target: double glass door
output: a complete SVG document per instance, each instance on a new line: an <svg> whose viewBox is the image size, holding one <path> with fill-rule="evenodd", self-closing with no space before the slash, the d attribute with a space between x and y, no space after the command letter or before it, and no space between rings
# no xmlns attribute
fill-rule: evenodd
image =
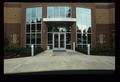
<svg viewBox="0 0 120 82"><path fill-rule="evenodd" d="M65 49L65 44L66 46L65 42L67 42L65 40L66 36L65 38L65 33L53 33L53 49L59 49L57 50Z"/></svg>

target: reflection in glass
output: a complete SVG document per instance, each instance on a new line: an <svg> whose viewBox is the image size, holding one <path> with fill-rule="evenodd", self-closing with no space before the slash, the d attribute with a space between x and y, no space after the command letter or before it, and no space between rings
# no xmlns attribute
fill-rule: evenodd
<svg viewBox="0 0 120 82"><path fill-rule="evenodd" d="M82 37L81 34L77 34L77 43L80 44L82 42L81 37Z"/></svg>
<svg viewBox="0 0 120 82"><path fill-rule="evenodd" d="M60 34L60 48L64 48L64 34Z"/></svg>
<svg viewBox="0 0 120 82"><path fill-rule="evenodd" d="M70 44L71 40L71 33L66 33L66 44Z"/></svg>
<svg viewBox="0 0 120 82"><path fill-rule="evenodd" d="M76 9L76 17L77 21L76 22L77 36L77 46L80 48L86 48L86 46L89 42L90 45L91 41L91 9L86 8L82 8L78 7Z"/></svg>
<svg viewBox="0 0 120 82"><path fill-rule="evenodd" d="M35 7L33 8L27 8L26 11L26 33L27 31L26 38L26 44L28 45L33 44L37 47L38 46L39 47L41 43L41 33L40 35L41 29L41 25L42 11L42 7Z"/></svg>
<svg viewBox="0 0 120 82"><path fill-rule="evenodd" d="M55 34L54 37L54 47L57 48L58 48L58 34Z"/></svg>
<svg viewBox="0 0 120 82"><path fill-rule="evenodd" d="M41 34L37 34L37 44L40 44L41 42Z"/></svg>
<svg viewBox="0 0 120 82"><path fill-rule="evenodd" d="M54 7L47 7L47 17L49 18L54 17L54 11L53 13Z"/></svg>
<svg viewBox="0 0 120 82"><path fill-rule="evenodd" d="M71 9L68 7L66 7L66 12L65 10L66 14L66 17L70 17L71 15Z"/></svg>
<svg viewBox="0 0 120 82"><path fill-rule="evenodd" d="M65 7L55 6L57 7L54 6L52 7L47 7L47 17L49 18L53 17L51 18L58 17L71 17L71 8L69 7Z"/></svg>
<svg viewBox="0 0 120 82"><path fill-rule="evenodd" d="M35 42L35 34L31 34L31 44L34 44Z"/></svg>
<svg viewBox="0 0 120 82"><path fill-rule="evenodd" d="M65 17L65 8L64 7L60 7L60 17Z"/></svg>
<svg viewBox="0 0 120 82"><path fill-rule="evenodd" d="M26 40L27 44L30 44L30 34L27 34L26 36Z"/></svg>
<svg viewBox="0 0 120 82"><path fill-rule="evenodd" d="M48 33L48 44L52 44L52 37L53 39L52 35L53 37L52 33Z"/></svg>
<svg viewBox="0 0 120 82"><path fill-rule="evenodd" d="M31 32L35 32L35 24L32 24L31 31Z"/></svg>
<svg viewBox="0 0 120 82"><path fill-rule="evenodd" d="M59 8L58 7L54 7L54 17L59 17Z"/></svg>
<svg viewBox="0 0 120 82"><path fill-rule="evenodd" d="M30 24L27 24L27 32L30 32Z"/></svg>
<svg viewBox="0 0 120 82"><path fill-rule="evenodd" d="M66 45L66 49L71 49L71 45Z"/></svg>
<svg viewBox="0 0 120 82"><path fill-rule="evenodd" d="M83 33L84 28L86 30L88 30L89 27L91 27L91 9L83 8L77 7L76 10L76 14L77 22L76 23L78 32L80 29Z"/></svg>

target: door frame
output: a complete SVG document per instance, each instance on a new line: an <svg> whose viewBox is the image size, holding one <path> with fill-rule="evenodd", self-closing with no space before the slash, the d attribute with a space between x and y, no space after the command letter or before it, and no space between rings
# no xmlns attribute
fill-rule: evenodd
<svg viewBox="0 0 120 82"><path fill-rule="evenodd" d="M66 33L64 32L53 32L53 39L52 37L53 41L53 50L65 50L66 48ZM60 48L60 34L64 34L64 48ZM58 34L58 48L55 48L54 45L54 35L57 34Z"/></svg>

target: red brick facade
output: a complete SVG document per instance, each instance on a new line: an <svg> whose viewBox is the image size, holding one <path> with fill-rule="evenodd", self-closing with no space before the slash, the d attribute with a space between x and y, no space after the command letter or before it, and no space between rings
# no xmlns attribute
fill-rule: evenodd
<svg viewBox="0 0 120 82"><path fill-rule="evenodd" d="M26 4L22 3L12 4L5 3L4 7L11 8L18 7L16 8L21 8L21 19L20 17L21 22L19 23L9 23L5 21L4 22L4 37L9 39L10 40L11 40L10 35L13 33L17 33L19 38L18 37L19 43L15 45L18 47L25 47L26 42L25 27L25 21L26 15L25 17L26 8L29 6L35 6L35 4L31 4L27 3ZM98 47L99 45L99 39L98 37L100 33L105 34L104 40L105 38L105 43L102 45L105 45L105 47L111 47L111 42L110 37L112 36L111 32L114 32L115 27L114 23L106 24L97 24L96 19L96 11L97 7L99 9L107 9L114 8L114 5L104 6L93 5L91 6L92 14L92 30L91 43L92 47ZM45 22L42 22L41 31L41 46L43 49L47 49L47 28ZM76 23L74 23L72 24L71 33L71 37L72 43L77 41L76 34ZM46 18L47 16L47 5L44 3L42 3L42 14L43 16L41 17ZM70 5L72 9L72 17L75 18L76 16L76 3L70 3ZM38 5L40 4L35 3ZM13 11L12 13L14 13ZM89 6L90 8L90 5Z"/></svg>

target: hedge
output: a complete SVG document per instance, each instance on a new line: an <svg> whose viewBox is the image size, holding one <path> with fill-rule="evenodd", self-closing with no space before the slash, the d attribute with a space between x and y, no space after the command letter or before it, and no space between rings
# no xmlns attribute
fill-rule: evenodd
<svg viewBox="0 0 120 82"><path fill-rule="evenodd" d="M4 57L5 58L9 58L10 56L10 58L14 57L12 58L17 57L22 57L31 56L31 48L14 48L6 47L8 48L4 48L4 54L5 52ZM35 55L43 51L43 49L41 48L36 48L35 47L34 52Z"/></svg>
<svg viewBox="0 0 120 82"><path fill-rule="evenodd" d="M90 50L90 54L93 55L101 55L110 56L114 56L115 54L115 49L113 48L91 48ZM86 54L87 54L87 49L79 48L76 47L76 51Z"/></svg>

